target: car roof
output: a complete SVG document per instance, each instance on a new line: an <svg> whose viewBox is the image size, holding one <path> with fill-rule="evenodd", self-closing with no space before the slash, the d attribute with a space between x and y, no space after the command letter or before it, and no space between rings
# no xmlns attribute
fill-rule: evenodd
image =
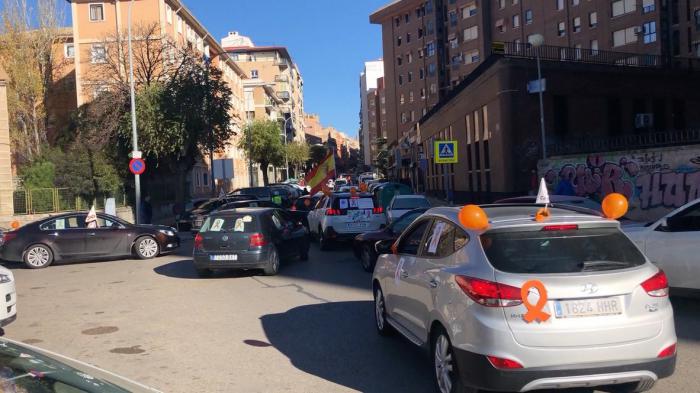
<svg viewBox="0 0 700 393"><path fill-rule="evenodd" d="M396 199L427 199L427 197L423 195L415 194L412 194L408 195L397 195L393 197Z"/></svg>
<svg viewBox="0 0 700 393"><path fill-rule="evenodd" d="M592 200L589 198L580 196L560 195L549 195L550 202L554 203L558 202L571 201L583 201ZM518 197L505 198L496 203L510 202L535 201L538 196L520 196Z"/></svg>
<svg viewBox="0 0 700 393"><path fill-rule="evenodd" d="M489 231L500 229L529 226L540 226L547 223L551 224L570 223L582 224L583 223L604 226L619 226L619 222L615 220L611 220L604 218L601 214L589 209L554 204L549 206L549 211L550 217L544 222L536 222L533 217L541 207L540 205L527 204L495 204L491 205L481 205L489 220ZM458 216L462 206L456 207L434 207L427 211L426 214L441 217L453 222L457 223L464 229L469 230L460 224Z"/></svg>
<svg viewBox="0 0 700 393"><path fill-rule="evenodd" d="M229 215L240 214L259 215L270 211L277 210L277 208L267 207L244 207L240 208L220 211L212 213L212 216L216 215L219 216L225 216Z"/></svg>
<svg viewBox="0 0 700 393"><path fill-rule="evenodd" d="M331 196L335 198L348 198L352 195L348 192L333 192ZM360 197L372 197L374 196L370 193L358 193L357 195Z"/></svg>

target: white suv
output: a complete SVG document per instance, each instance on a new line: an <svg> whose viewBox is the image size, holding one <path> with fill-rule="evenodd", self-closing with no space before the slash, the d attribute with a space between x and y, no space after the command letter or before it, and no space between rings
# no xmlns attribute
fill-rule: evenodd
<svg viewBox="0 0 700 393"><path fill-rule="evenodd" d="M325 196L320 199L313 210L308 215L309 228L312 235L318 238L321 250L327 250L331 241L344 240L352 240L357 234L378 230L387 222L382 206L375 207L373 196L368 193L358 193L355 197L348 193L334 193L329 196Z"/></svg>
<svg viewBox="0 0 700 393"><path fill-rule="evenodd" d="M539 205L494 205L482 207L490 219L490 228L483 233L467 229L458 221L459 208L433 208L414 221L395 243L377 242L376 249L381 253L373 274L376 326L381 335L396 330L415 344L430 349L437 389L440 393L473 392L480 390L521 392L541 389L596 388L618 392L638 392L650 389L658 379L670 376L675 368L677 338L665 274L650 262L619 229L619 222L563 207L552 207L548 221L536 222L533 217ZM529 290L534 283L543 284L543 292Z"/></svg>

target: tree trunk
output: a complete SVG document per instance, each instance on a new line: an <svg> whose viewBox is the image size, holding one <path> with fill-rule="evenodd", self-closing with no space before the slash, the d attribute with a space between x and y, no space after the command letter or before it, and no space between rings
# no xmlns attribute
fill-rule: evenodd
<svg viewBox="0 0 700 393"><path fill-rule="evenodd" d="M261 161L260 164L260 168L262 172L263 176L263 182L264 186L268 186L269 182L268 176L268 172L269 162L265 162Z"/></svg>

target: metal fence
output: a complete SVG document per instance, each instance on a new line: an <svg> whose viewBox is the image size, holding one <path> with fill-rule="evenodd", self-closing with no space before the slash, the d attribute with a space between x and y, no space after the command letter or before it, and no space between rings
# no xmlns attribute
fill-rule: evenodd
<svg viewBox="0 0 700 393"><path fill-rule="evenodd" d="M103 209L107 198L115 198L117 207L122 207L127 205L126 194L123 190L111 193L104 193L89 199L75 190L67 188L41 188L39 189L18 189L13 192L13 199L14 213L18 215L30 214L53 213L71 211L89 210L94 203L96 209Z"/></svg>

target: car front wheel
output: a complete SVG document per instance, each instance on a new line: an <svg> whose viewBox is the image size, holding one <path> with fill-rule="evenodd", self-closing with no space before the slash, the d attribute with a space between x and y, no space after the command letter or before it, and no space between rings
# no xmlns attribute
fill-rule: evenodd
<svg viewBox="0 0 700 393"><path fill-rule="evenodd" d="M139 259L150 259L155 257L159 255L160 250L157 241L153 238L149 236L145 236L138 239L135 244L134 247L136 254Z"/></svg>
<svg viewBox="0 0 700 393"><path fill-rule="evenodd" d="M46 246L42 244L37 244L29 247L24 254L23 260L26 266L32 269L38 269L48 267L53 261L53 254L51 250Z"/></svg>

